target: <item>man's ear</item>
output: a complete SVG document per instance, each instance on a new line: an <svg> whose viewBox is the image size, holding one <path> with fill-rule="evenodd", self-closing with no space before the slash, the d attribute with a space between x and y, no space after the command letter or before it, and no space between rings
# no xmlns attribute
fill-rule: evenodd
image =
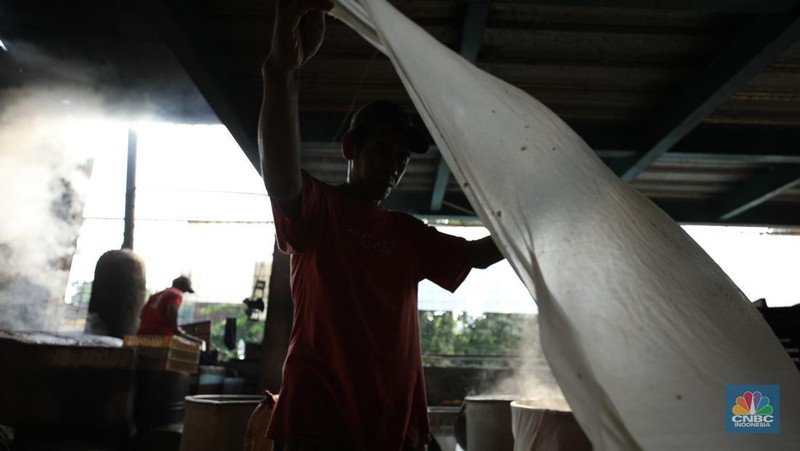
<svg viewBox="0 0 800 451"><path fill-rule="evenodd" d="M354 159L355 155L355 145L352 138L352 134L349 132L342 137L342 154L345 159L349 161Z"/></svg>

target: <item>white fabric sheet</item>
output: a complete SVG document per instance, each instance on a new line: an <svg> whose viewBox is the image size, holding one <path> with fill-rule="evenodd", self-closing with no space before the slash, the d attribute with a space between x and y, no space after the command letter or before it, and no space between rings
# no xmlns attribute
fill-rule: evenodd
<svg viewBox="0 0 800 451"><path fill-rule="evenodd" d="M527 93L484 72L435 40L383 0L362 0L365 20L355 28L368 38L377 35L458 182L539 306L542 345L549 363L575 415L596 450L642 449L719 450L800 450L800 374L758 312L719 267L670 217L619 179L561 119ZM725 384L780 384L781 435L728 435L724 428L731 409L725 405ZM360 9L357 4L344 0L336 8Z"/></svg>

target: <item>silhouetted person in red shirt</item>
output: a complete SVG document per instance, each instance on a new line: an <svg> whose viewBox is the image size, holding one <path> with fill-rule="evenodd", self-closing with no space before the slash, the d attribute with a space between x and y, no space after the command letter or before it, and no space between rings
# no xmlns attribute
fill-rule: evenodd
<svg viewBox="0 0 800 451"><path fill-rule="evenodd" d="M172 286L150 296L143 308L140 317L140 322L137 335L165 335L169 336L176 335L203 344L202 340L185 332L178 324L178 312L185 292L194 293L191 284L191 280L185 276L180 276L172 281Z"/></svg>
<svg viewBox="0 0 800 451"><path fill-rule="evenodd" d="M383 209L380 204L400 182L412 154L427 152L428 138L424 129L415 125L399 105L383 101L372 102L356 113L342 142L342 153L348 164L347 181L338 187L323 183L300 169L300 141L298 113L299 68L315 54L324 39L324 12L333 6L327 1L279 1L271 49L262 69L264 92L259 129L259 144L264 181L272 203L279 249L291 255L291 286L294 305L294 319L279 397L267 432L282 450L382 450L423 449L430 437L418 328L417 284L426 278L453 292L473 267L484 268L503 258L490 236L474 242L442 233L407 214Z"/></svg>

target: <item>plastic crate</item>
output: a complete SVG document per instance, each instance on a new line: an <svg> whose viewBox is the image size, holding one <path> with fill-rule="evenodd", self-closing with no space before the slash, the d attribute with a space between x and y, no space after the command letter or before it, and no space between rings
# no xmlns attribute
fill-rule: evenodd
<svg viewBox="0 0 800 451"><path fill-rule="evenodd" d="M137 348L137 369L149 370L180 371L182 372L197 373L200 352L200 345L189 340L176 336L144 335L124 336L123 347Z"/></svg>

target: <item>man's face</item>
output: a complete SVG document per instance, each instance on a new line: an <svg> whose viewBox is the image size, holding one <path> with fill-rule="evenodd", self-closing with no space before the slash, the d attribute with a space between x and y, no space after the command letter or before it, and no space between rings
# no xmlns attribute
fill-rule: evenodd
<svg viewBox="0 0 800 451"><path fill-rule="evenodd" d="M410 144L406 135L401 131L390 129L377 129L356 144L355 155L351 161L350 178L350 184L357 188L371 201L381 201L385 199L400 181L406 170L410 157Z"/></svg>

